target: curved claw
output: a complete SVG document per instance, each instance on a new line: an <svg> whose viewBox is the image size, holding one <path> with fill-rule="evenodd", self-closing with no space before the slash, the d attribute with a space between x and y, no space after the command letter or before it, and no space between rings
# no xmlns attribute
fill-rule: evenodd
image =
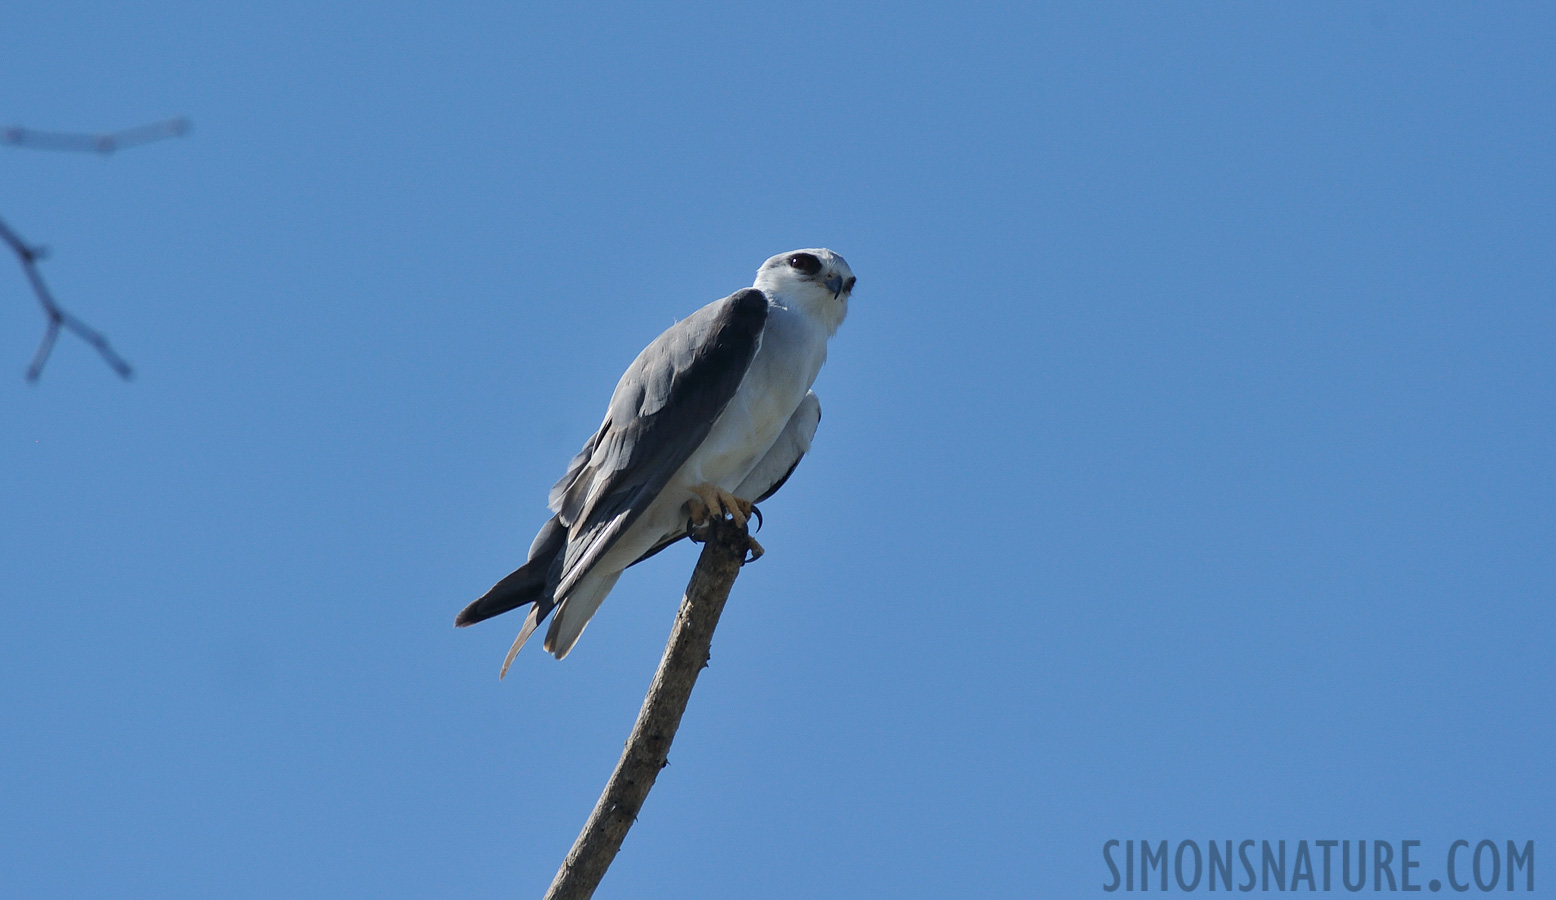
<svg viewBox="0 0 1556 900"><path fill-rule="evenodd" d="M742 561L742 565L748 564L755 561L765 554L765 549L752 537L748 536L750 556Z"/></svg>
<svg viewBox="0 0 1556 900"><path fill-rule="evenodd" d="M757 526L756 531L760 531L763 524L763 517L761 512L755 504L752 504L750 508L751 510L751 514L757 521Z"/></svg>

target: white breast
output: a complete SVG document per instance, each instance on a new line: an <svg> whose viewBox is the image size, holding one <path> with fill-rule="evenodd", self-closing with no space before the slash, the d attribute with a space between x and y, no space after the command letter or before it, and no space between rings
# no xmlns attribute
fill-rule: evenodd
<svg viewBox="0 0 1556 900"><path fill-rule="evenodd" d="M826 357L826 331L803 315L779 305L772 305L764 328L761 344L737 392L715 424L708 437L688 461L676 480L688 485L711 481L731 491L738 486L779 436L814 381Z"/></svg>

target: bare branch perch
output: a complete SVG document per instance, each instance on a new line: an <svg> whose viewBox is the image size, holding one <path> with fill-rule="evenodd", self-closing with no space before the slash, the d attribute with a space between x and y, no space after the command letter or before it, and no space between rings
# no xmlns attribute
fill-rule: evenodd
<svg viewBox="0 0 1556 900"><path fill-rule="evenodd" d="M186 117L176 117L117 131L93 134L57 132L28 129L18 125L0 128L0 143L32 149L98 153L107 154L157 140L184 135L189 131L190 123Z"/></svg>
<svg viewBox="0 0 1556 900"><path fill-rule="evenodd" d="M591 897L612 862L663 766L699 673L708 663L712 635L752 542L745 529L721 518L711 521L704 546L679 609L664 654L623 753L605 789L546 894L546 900L586 900Z"/></svg>
<svg viewBox="0 0 1556 900"><path fill-rule="evenodd" d="M28 368L26 376L29 382L37 382L62 328L76 334L95 349L108 365L123 379L129 380L134 376L131 366L113 350L103 335L58 305L37 268L37 262L46 255L46 250L28 244L2 220L0 220L0 237L15 253L42 307L47 320L45 334Z"/></svg>

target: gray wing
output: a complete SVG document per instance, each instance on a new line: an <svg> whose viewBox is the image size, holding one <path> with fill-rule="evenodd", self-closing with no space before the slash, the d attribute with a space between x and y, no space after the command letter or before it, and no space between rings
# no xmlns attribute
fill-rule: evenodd
<svg viewBox="0 0 1556 900"><path fill-rule="evenodd" d="M807 393L776 441L752 471L733 493L739 498L752 498L754 502L762 502L774 495L786 482L810 447L821 417L819 399L812 391ZM680 534L666 537L631 564L635 565L655 555L686 536Z"/></svg>
<svg viewBox="0 0 1556 900"><path fill-rule="evenodd" d="M566 474L551 490L550 506L568 532L566 549L548 575L548 596L560 600L638 518L711 431L714 422L736 392L758 348L767 313L767 298L760 290L746 289L705 307L665 331L640 354L619 380L602 426L570 464Z"/></svg>

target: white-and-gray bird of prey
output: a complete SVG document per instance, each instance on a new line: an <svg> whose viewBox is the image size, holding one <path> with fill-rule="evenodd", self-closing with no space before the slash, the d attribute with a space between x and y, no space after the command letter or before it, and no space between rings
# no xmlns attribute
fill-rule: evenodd
<svg viewBox="0 0 1556 900"><path fill-rule="evenodd" d="M845 317L855 278L844 259L827 249L805 249L773 256L760 267L753 286L711 303L670 327L638 355L618 382L602 425L573 459L548 496L553 517L542 526L523 565L458 614L456 626L466 626L529 604L530 611L503 665L502 674L541 622L554 612L543 646L559 660L567 655L624 570L688 535L692 526L725 514L743 526L755 503L765 500L784 484L809 448L820 418L820 403L810 388L826 358L828 341Z"/></svg>

